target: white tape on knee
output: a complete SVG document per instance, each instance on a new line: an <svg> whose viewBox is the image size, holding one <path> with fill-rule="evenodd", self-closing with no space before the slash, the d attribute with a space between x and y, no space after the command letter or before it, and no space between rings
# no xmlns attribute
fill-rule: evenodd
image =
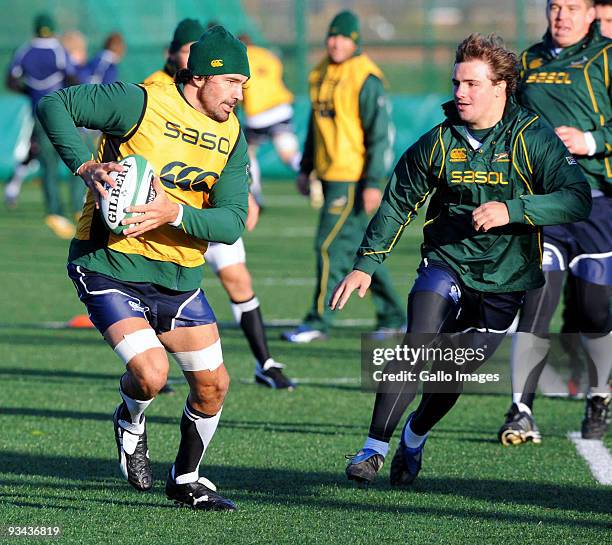
<svg viewBox="0 0 612 545"><path fill-rule="evenodd" d="M115 352L123 361L127 365L129 361L137 355L153 348L163 348L163 346L157 337L153 329L149 328L145 328L124 336L123 340L118 343L114 349Z"/></svg>
<svg viewBox="0 0 612 545"><path fill-rule="evenodd" d="M172 353L174 358L183 371L199 371L206 370L213 371L219 367L223 362L221 343L219 339L215 343L203 349L197 351L181 352Z"/></svg>

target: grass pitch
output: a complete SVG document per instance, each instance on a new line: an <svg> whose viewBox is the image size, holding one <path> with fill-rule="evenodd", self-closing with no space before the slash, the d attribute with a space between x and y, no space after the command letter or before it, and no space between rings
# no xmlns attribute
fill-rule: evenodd
<svg viewBox="0 0 612 545"><path fill-rule="evenodd" d="M175 396L159 397L148 410L149 442L156 483L151 493L138 493L121 480L116 464L111 415L118 400L117 381L123 367L95 330L42 329L40 324L65 321L84 310L64 272L67 243L55 238L42 223L39 188L28 184L18 210L0 213L0 268L2 277L0 338L0 543L45 541L32 538L7 538L7 525L62 526L61 543L177 543L186 544L263 543L527 543L600 543L610 539L612 490L596 483L566 434L579 428L583 402L538 398L536 411L544 443L505 449L496 442L496 433L509 402L508 396L463 396L450 414L433 431L426 447L423 472L411 490L393 490L388 484L388 465L370 490L358 490L344 479L344 455L359 450L368 428L373 395L359 391L359 333L369 327L339 327L328 342L294 347L278 340L279 328L268 330L273 357L287 364L287 373L302 382L295 392L274 392L252 384L253 360L240 330L227 328L222 333L225 361L233 380L219 428L200 471L218 485L220 492L238 503L237 513L207 513L175 508L163 495L163 482L178 445L178 424L188 387L177 382ZM317 217L287 183L266 185L268 204L256 231L245 236L249 265L266 320L299 320L308 308L314 284L313 235ZM400 293L407 294L415 274L421 232L417 224L408 229L389 262ZM203 284L221 322L232 321L227 299L215 278L208 273ZM366 319L374 317L370 302L354 300L339 319ZM172 367L172 378L181 377L176 367Z"/></svg>

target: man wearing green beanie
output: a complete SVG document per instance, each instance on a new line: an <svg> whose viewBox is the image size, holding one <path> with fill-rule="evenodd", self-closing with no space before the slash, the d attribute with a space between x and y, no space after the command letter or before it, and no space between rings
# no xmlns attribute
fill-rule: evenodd
<svg viewBox="0 0 612 545"><path fill-rule="evenodd" d="M360 49L361 35L359 21L356 15L349 11L344 11L335 16L330 25L326 41L327 55L312 71L309 78L312 108L308 134L297 180L298 190L305 195L309 190L309 175L314 171L323 184L324 204L321 210L316 240L317 266L317 283L311 308L300 326L281 335L288 342L303 343L325 339L334 316L327 303L334 287L352 268L353 258L364 234L369 215L378 208L382 196L381 186L393 161L390 142L390 124L382 72ZM405 324L405 309L393 287L387 269L380 267L374 276L371 289L376 310L377 328L380 334L396 331Z"/></svg>
<svg viewBox="0 0 612 545"><path fill-rule="evenodd" d="M34 32L37 37L41 38L45 38L49 37L53 35L55 31L55 23L52 17L49 14L43 13L35 17L34 22Z"/></svg>
<svg viewBox="0 0 612 545"><path fill-rule="evenodd" d="M178 73L177 83L82 85L60 90L42 99L37 110L42 125L67 166L84 180L89 192L68 256L68 270L96 328L127 367L119 382L121 399L113 417L120 469L128 482L139 491L151 490L153 481L147 444L145 410L167 381L168 365L167 349L179 364L190 387L180 425L181 439L177 455L166 480L165 495L176 503L203 510L235 510L235 504L217 493L214 484L199 475L200 463L217 427L229 381L223 358L216 318L201 288L205 253L209 240L232 245L242 234L247 213L247 145L234 112L250 74L245 46L220 26L204 33L192 47L188 68ZM115 234L107 229L97 203L109 195L103 184L117 187L109 174L123 171L117 160L135 154L147 158L157 174L152 182L156 197L149 204L129 207L125 210L136 215L122 220L123 234ZM75 125L103 131L96 162L82 141Z"/></svg>
<svg viewBox="0 0 612 545"><path fill-rule="evenodd" d="M149 83L153 81L161 81L169 83L173 82L176 72L187 67L187 62L191 46L194 43L204 34L205 29L201 23L195 19L183 19L177 26L174 32L173 38L167 50L167 58L164 67L148 76L143 83Z"/></svg>

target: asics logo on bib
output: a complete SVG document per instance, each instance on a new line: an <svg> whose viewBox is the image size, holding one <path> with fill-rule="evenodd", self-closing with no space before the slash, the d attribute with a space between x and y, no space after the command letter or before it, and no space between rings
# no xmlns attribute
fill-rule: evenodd
<svg viewBox="0 0 612 545"><path fill-rule="evenodd" d="M180 139L189 144L198 146L205 149L217 151L224 155L229 155L231 148L230 140L225 137L220 137L210 132L200 132L196 129L187 127L182 128L178 123L167 121L165 125L166 131L162 135L174 139Z"/></svg>
<svg viewBox="0 0 612 545"><path fill-rule="evenodd" d="M467 170L469 171L451 171L451 183L463 183L470 184L468 183L498 185L508 185L509 180L505 179L503 173L497 172L475 171Z"/></svg>
<svg viewBox="0 0 612 545"><path fill-rule="evenodd" d="M161 170L160 175L161 184L170 189L176 188L187 191L195 191L209 193L213 186L219 178L219 174L211 171L205 171L199 167L189 166L182 162L177 161L166 164Z"/></svg>

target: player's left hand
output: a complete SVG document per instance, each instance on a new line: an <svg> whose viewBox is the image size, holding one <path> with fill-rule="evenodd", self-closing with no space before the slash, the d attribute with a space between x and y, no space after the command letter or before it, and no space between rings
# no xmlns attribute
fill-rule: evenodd
<svg viewBox="0 0 612 545"><path fill-rule="evenodd" d="M129 228L123 231L124 235L130 238L138 237L145 233L162 225L175 221L179 212L179 204L169 200L158 176L154 176L153 185L156 195L155 199L148 204L127 207L126 211L132 213L139 213L140 215L124 219L122 225L130 225Z"/></svg>
<svg viewBox="0 0 612 545"><path fill-rule="evenodd" d="M579 155L588 155L588 149L584 134L584 132L573 127L565 126L560 126L554 129L557 135L572 154Z"/></svg>
<svg viewBox="0 0 612 545"><path fill-rule="evenodd" d="M484 204L475 209L472 213L472 218L474 229L477 231L482 231L486 232L492 228L507 225L510 220L508 210L504 202L491 201Z"/></svg>
<svg viewBox="0 0 612 545"><path fill-rule="evenodd" d="M254 197L249 192L248 199L248 211L246 221L246 228L249 232L253 230L256 226L259 218L260 208L256 201Z"/></svg>
<svg viewBox="0 0 612 545"><path fill-rule="evenodd" d="M364 298L371 283L372 276L360 270L353 270L335 287L329 302L329 306L331 310L342 310L348 301L352 293L357 290L360 298Z"/></svg>
<svg viewBox="0 0 612 545"><path fill-rule="evenodd" d="M376 188L367 188L363 190L362 196L364 211L369 215L376 211L380 205L382 197L382 193L380 189Z"/></svg>

